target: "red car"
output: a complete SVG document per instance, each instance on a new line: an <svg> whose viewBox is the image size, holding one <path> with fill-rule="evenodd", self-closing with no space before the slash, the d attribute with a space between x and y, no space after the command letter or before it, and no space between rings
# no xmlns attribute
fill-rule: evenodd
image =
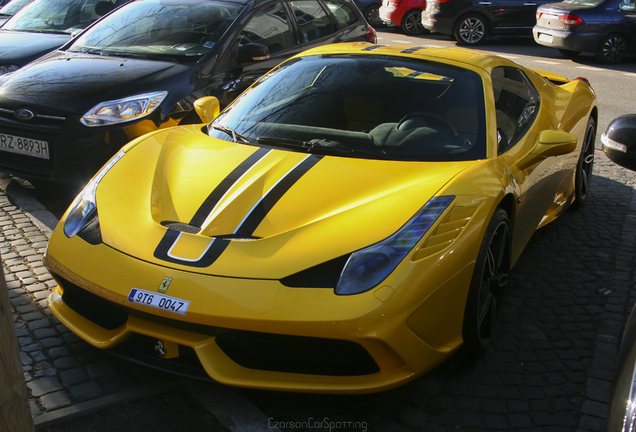
<svg viewBox="0 0 636 432"><path fill-rule="evenodd" d="M416 35L421 33L425 30L422 24L421 19L422 10L426 8L426 0L384 0L379 10L380 18L385 25L392 26L400 26L404 32L409 35Z"/></svg>

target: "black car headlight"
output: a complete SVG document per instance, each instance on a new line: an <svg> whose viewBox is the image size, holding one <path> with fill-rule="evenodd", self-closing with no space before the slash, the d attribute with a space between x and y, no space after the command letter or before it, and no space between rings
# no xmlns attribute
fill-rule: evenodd
<svg viewBox="0 0 636 432"><path fill-rule="evenodd" d="M168 93L166 90L157 92L147 93L116 100L102 102L90 109L80 120L83 125L90 127L98 127L136 120L146 116L153 112L163 101Z"/></svg>

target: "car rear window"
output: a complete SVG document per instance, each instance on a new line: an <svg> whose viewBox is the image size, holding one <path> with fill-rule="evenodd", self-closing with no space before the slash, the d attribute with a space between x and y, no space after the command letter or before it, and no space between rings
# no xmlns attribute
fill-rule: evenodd
<svg viewBox="0 0 636 432"><path fill-rule="evenodd" d="M435 62L413 61L404 58L371 55L327 56L309 56L288 61L258 81L253 88L242 95L214 121L209 131L211 135L228 141L228 130L232 130L246 142L255 144L360 158L425 161L472 160L486 158L485 121L482 80L472 71Z"/></svg>

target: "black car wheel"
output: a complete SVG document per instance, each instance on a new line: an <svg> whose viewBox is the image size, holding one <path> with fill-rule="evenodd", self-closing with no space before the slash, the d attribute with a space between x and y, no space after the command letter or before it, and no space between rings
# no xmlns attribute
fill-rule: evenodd
<svg viewBox="0 0 636 432"><path fill-rule="evenodd" d="M628 46L627 38L620 34L612 34L603 38L599 44L595 56L598 61L605 64L616 64L622 62L627 54Z"/></svg>
<svg viewBox="0 0 636 432"><path fill-rule="evenodd" d="M564 57L569 58L573 58L577 57L580 53L580 51L576 51L564 49L558 49L558 50Z"/></svg>
<svg viewBox="0 0 636 432"><path fill-rule="evenodd" d="M511 258L511 239L508 215L502 208L497 208L487 228L476 262L469 290L463 324L464 350L468 352L480 351L489 346L492 341L497 323L501 314L505 293L508 283Z"/></svg>
<svg viewBox="0 0 636 432"><path fill-rule="evenodd" d="M404 32L408 35L416 35L420 34L424 31L424 27L421 21L421 10L415 9L408 12L403 16L402 21L401 27Z"/></svg>
<svg viewBox="0 0 636 432"><path fill-rule="evenodd" d="M459 19L455 27L454 35L459 45L477 45L483 42L486 36L487 36L488 28L486 21L479 15L466 15Z"/></svg>
<svg viewBox="0 0 636 432"><path fill-rule="evenodd" d="M368 7L365 11L364 15L366 20L370 24L374 27L379 27L384 25L379 15L379 11L380 5L376 4Z"/></svg>
<svg viewBox="0 0 636 432"><path fill-rule="evenodd" d="M594 118L590 118L588 122L586 131L576 171L575 186L575 206L580 207L585 203L589 195L592 178L594 159L596 132L596 127Z"/></svg>

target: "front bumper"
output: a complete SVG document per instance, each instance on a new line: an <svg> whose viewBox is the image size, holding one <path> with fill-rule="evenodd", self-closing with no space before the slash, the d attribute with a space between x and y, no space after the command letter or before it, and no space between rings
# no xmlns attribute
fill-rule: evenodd
<svg viewBox="0 0 636 432"><path fill-rule="evenodd" d="M276 390L324 393L366 393L390 389L413 379L431 369L453 353L461 343L461 326L467 289L472 273L471 264L448 272L449 277L428 281L428 285L439 284L425 300L410 293L415 289L405 289L404 295L396 295L388 279L380 288L358 295L336 296L332 289L287 287L274 280L249 280L194 274L151 264L122 254L103 244L92 246L77 237L68 240L56 229L44 261L59 285L48 298L50 311L65 325L82 338L98 348L118 350L121 355L127 341L143 339L150 348L145 354L147 359L153 358L152 347L159 340L167 350L165 358L142 362L171 371L190 352L204 374L219 382L235 386ZM173 279L168 294L191 302L187 317L130 303L127 298L132 287L155 292L165 277ZM436 257L437 271L444 272L442 260ZM426 338L428 333L440 338L434 342ZM402 283L424 283L419 275L417 280ZM77 256L89 257L78 261Z"/></svg>

